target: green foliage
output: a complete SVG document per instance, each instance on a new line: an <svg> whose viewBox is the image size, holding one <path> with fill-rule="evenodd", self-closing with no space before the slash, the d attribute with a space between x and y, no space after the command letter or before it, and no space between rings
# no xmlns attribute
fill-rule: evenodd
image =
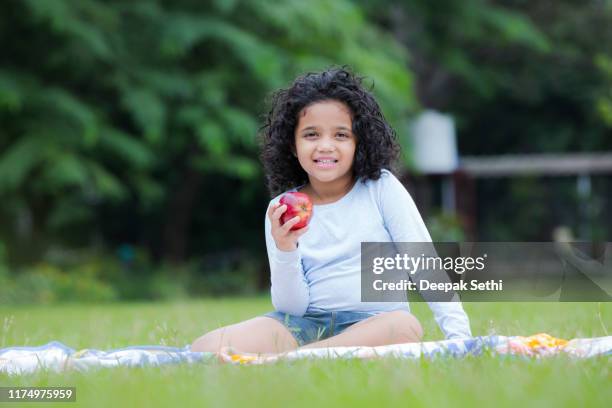
<svg viewBox="0 0 612 408"><path fill-rule="evenodd" d="M612 83L608 56L612 54L612 10L609 2L580 2L565 0L551 3L518 0L414 1L379 1L361 0L360 4L378 24L391 30L410 52L410 66L418 86L419 99L425 107L449 113L456 119L459 154L469 156L537 153L603 152L612 150L612 140L610 136ZM571 182L549 194L542 194L541 183L506 178L493 181L498 187L492 187L488 180L478 181L478 233L480 239L547 240L555 226L576 224L578 220L576 202L570 198L574 187ZM588 222L600 225L612 225L609 212L597 211ZM610 204L605 188L594 192L592 196ZM555 208L554 214L546 209L551 207ZM582 235L581 239L595 238Z"/></svg>
<svg viewBox="0 0 612 408"><path fill-rule="evenodd" d="M568 0L549 5L519 0L413 1L327 0L176 1L6 0L0 19L0 41L4 57L0 58L0 236L7 248L9 263L41 262L50 246L115 248L125 242L147 248L155 260L181 261L220 250L243 248L254 258L262 258L261 223L266 201L256 136L270 91L287 86L298 73L346 64L366 77L390 122L397 128L406 158L410 150L406 130L407 119L423 106L449 112L457 118L460 153L469 155L576 150L610 150L612 114L610 65L612 15L609 3L599 1L583 7ZM533 226L538 214L526 212L503 232L506 237L540 236L541 230L518 231L517 225ZM534 185L512 190L501 205L519 209L519 200L537 197ZM431 227L441 236L458 236L454 222L436 218ZM496 223L483 220L483 235L497 228ZM181 283L172 292L181 294Z"/></svg>
<svg viewBox="0 0 612 408"><path fill-rule="evenodd" d="M426 222L431 237L434 242L461 242L465 240L465 232L460 218L455 215L444 213L438 213L429 217Z"/></svg>
<svg viewBox="0 0 612 408"><path fill-rule="evenodd" d="M117 293L113 288L88 274L66 273L53 266L46 264L37 264L23 271L14 278L5 276L0 278L3 282L0 292L0 304L30 304L35 303L46 304L69 301L92 302L111 301L117 299Z"/></svg>
<svg viewBox="0 0 612 408"><path fill-rule="evenodd" d="M0 43L11 58L0 63L0 116L3 126L0 142L0 193L12 204L0 209L0 216L8 220L26 214L32 220L30 229L25 232L27 241L36 241L41 250L66 236L66 229L80 226L80 231L91 230L80 241L99 240L100 234L126 235L103 228L111 216L123 227L126 223L156 221L156 235L184 224L176 217L193 217L198 194L177 195L177 191L201 191L201 178L187 176L195 171L207 178L237 179L252 184L263 185L255 138L265 108L262 103L269 92L287 84L300 72L350 63L357 71L374 76L375 89L392 121L399 124L415 106L410 73L405 70L406 52L387 34L367 22L358 6L348 0L281 3L263 0L234 2L96 1L57 0L50 2L9 0L0 19ZM9 226L0 232L13 246L18 241L15 229ZM186 236L187 230L171 232L159 241L170 241L169 236ZM158 251L165 259L167 249L160 242ZM236 223L236 217L225 214L226 223ZM225 198L207 194L208 200L220 200ZM226 245L232 245L230 236L224 236ZM43 255L31 250L34 260ZM29 43L27 51L16 44Z"/></svg>
<svg viewBox="0 0 612 408"><path fill-rule="evenodd" d="M49 250L43 262L16 269L11 272L3 253L3 247L0 241L0 304L49 304L61 302L104 302L116 300L172 300L204 296L245 295L258 293L258 273L261 265L258 259L243 254L238 257L221 255L203 259L194 259L181 265L167 263L157 264L144 249L123 248L128 252L115 257L91 250L78 251L55 248Z"/></svg>
<svg viewBox="0 0 612 408"><path fill-rule="evenodd" d="M361 3L369 16L389 27L411 52L411 66L421 84L421 100L428 105L432 103L432 98L439 99L440 95L428 95L432 92L438 93L453 92L453 88L444 88L450 78L459 79L467 85L473 96L489 99L493 97L499 83L506 80L503 67L495 67L482 63L483 56L503 54L509 49L547 53L552 47L550 40L530 18L526 13L511 7L484 0L468 0L459 2L451 0L431 2L423 1L401 2L390 0L382 2L367 0L362 0Z"/></svg>
<svg viewBox="0 0 612 408"><path fill-rule="evenodd" d="M595 59L595 63L606 79L603 91L597 102L597 110L601 117L608 127L612 127L612 57L604 55L598 55Z"/></svg>

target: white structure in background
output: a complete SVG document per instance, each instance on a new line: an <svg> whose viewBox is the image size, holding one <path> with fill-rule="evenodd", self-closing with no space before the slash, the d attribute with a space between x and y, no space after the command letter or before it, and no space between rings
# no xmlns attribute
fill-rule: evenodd
<svg viewBox="0 0 612 408"><path fill-rule="evenodd" d="M579 220L579 239L588 240L592 237L591 224L595 209L593 204L591 175L612 174L612 152L577 152L560 154L556 153L467 157L462 157L460 169L474 179L491 178L514 178L523 176L536 177L576 177L576 192L581 203L577 213Z"/></svg>
<svg viewBox="0 0 612 408"><path fill-rule="evenodd" d="M459 160L454 122L451 116L428 110L419 115L412 124L411 132L415 169L423 174L443 176L442 191L442 206L446 212L456 213L454 173L461 173L474 183L479 179L490 178L547 177L576 177L576 192L581 204L577 212L579 220L579 239L588 240L592 237L591 222L596 216L595 211L603 211L607 209L596 209L593 202L591 175L612 175L612 152L587 152L507 155L463 157ZM463 214L466 219L475 220L477 216L474 212ZM467 193L462 191L462 195Z"/></svg>
<svg viewBox="0 0 612 408"><path fill-rule="evenodd" d="M445 211L455 213L455 190L451 174L458 169L458 155L454 119L449 115L445 115L435 111L426 110L413 122L411 130L413 150L413 157L416 169L423 174L438 175L444 175L442 186L442 204Z"/></svg>

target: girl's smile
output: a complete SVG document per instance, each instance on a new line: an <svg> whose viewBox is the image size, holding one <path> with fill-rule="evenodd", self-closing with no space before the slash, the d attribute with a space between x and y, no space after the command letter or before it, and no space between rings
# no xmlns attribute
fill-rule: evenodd
<svg viewBox="0 0 612 408"><path fill-rule="evenodd" d="M324 169L334 168L338 162L339 161L332 157L321 157L319 158L314 160L316 164L317 167Z"/></svg>

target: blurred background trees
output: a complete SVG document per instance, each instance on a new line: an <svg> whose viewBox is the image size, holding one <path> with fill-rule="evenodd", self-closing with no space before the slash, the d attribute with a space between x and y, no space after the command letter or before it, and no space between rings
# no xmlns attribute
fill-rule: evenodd
<svg viewBox="0 0 612 408"><path fill-rule="evenodd" d="M391 1L236 1L176 1L10 0L3 3L0 18L0 203L0 264L0 281L13 282L12 301L18 299L15 279L22 279L21 288L38 283L43 301L58 285L68 294L82 281L81 297L105 299L176 296L197 293L234 293L268 287L262 225L268 197L258 159L257 131L268 108L265 97L303 72L347 64L366 77L403 142L406 168L410 165L407 123L423 107L451 113L457 120L459 151L467 155L612 150L612 7L609 1ZM479 187L479 234L481 239L548 240L550 223L572 223L576 202L571 185L523 179ZM600 208L609 204L610 182L594 180ZM444 215L431 221L437 231L451 224L454 238L461 235L455 222ZM598 238L609 239L611 231L601 219ZM557 211L548 211L550 199L557 201Z"/></svg>

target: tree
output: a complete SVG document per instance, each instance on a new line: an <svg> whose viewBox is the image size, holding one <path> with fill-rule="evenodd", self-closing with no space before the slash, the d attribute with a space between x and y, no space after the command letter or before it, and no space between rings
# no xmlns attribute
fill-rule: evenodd
<svg viewBox="0 0 612 408"><path fill-rule="evenodd" d="M20 1L5 2L0 20L0 43L5 51L0 59L0 116L3 126L0 142L0 215L5 221L0 237L11 244L14 255L19 245L29 258L41 257L50 242L72 246L97 243L113 246L125 241L149 246L162 257L181 262L189 253L193 242L210 246L199 251L235 246L237 235L259 243L262 212L257 211L264 196L255 136L265 110L264 97L271 91L287 84L296 74L337 64L350 64L358 72L373 76L377 94L391 120L398 124L415 108L411 75L405 68L407 54L389 35L368 23L358 7L349 1L277 2L264 0L248 1L96 1L92 0ZM217 195L222 191L240 198ZM245 232L244 225L258 225ZM231 208L234 200L241 205Z"/></svg>
<svg viewBox="0 0 612 408"><path fill-rule="evenodd" d="M520 0L412 1L396 1L378 2L363 0L362 4L367 13L382 27L391 31L410 52L410 66L414 73L418 99L423 106L451 113L456 118L459 149L462 155L496 155L501 154L582 151L608 151L612 149L610 128L606 121L611 88L605 56L612 55L612 10L609 1L524 1ZM479 229L481 239L509 240L524 239L550 239L548 224L561 222L576 226L577 201L573 194L573 183L560 183L546 191L541 181L515 180L508 183L490 183L481 186L478 199L480 211ZM563 202L558 211L550 211L551 205L543 197L556 197ZM609 215L599 212L599 225L610 225ZM604 198L606 189L603 185L598 194ZM508 224L509 216L515 221Z"/></svg>

